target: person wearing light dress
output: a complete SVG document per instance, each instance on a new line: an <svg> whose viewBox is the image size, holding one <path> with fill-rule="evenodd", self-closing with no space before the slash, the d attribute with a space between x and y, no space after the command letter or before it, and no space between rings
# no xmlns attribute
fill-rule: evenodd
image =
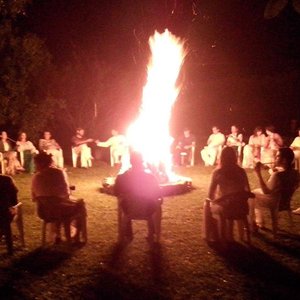
<svg viewBox="0 0 300 300"><path fill-rule="evenodd" d="M40 151L43 151L47 153L52 155L52 158L55 166L59 168L63 168L64 167L64 163L63 152L60 146L56 141L56 140L52 138L51 134L49 131L45 131L43 135L43 139L40 139L39 142L39 147Z"/></svg>
<svg viewBox="0 0 300 300"><path fill-rule="evenodd" d="M215 165L219 158L224 144L225 144L225 138L224 134L221 133L219 128L217 126L213 126L212 129L212 133L209 137L207 141L207 146L204 147L201 151L201 156L204 162L205 166L211 166Z"/></svg>
<svg viewBox="0 0 300 300"><path fill-rule="evenodd" d="M265 144L262 153L261 161L264 165L265 164L271 168L274 166L275 162L276 155L278 151L283 145L283 141L281 136L277 133L276 132L274 126L269 126L267 127L266 128L266 133L267 135L265 139Z"/></svg>
<svg viewBox="0 0 300 300"><path fill-rule="evenodd" d="M245 145L243 153L243 162L242 164L243 168L254 168L256 163L260 161L261 161L261 155L263 148L265 144L265 135L264 135L262 127L257 126L254 130L253 134L250 136L249 141L247 145Z"/></svg>

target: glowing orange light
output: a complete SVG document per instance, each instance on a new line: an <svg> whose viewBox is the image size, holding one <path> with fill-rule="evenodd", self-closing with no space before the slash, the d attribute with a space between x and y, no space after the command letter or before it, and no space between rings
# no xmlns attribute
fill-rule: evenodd
<svg viewBox="0 0 300 300"><path fill-rule="evenodd" d="M170 174L172 165L172 158L170 148L173 140L169 132L169 125L172 109L180 90L177 84L177 80L186 54L183 41L166 30L161 34L156 32L149 40L151 55L147 70L147 81L143 89L142 102L138 118L129 126L127 133L128 141L131 147L142 154L145 161L157 167L162 163L167 173Z"/></svg>

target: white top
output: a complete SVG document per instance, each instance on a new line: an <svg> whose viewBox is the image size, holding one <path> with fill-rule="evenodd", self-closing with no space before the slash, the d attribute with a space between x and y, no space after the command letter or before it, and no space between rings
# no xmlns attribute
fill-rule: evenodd
<svg viewBox="0 0 300 300"><path fill-rule="evenodd" d="M219 132L214 134L214 133L210 135L208 139L207 144L210 147L216 147L223 146L225 142L225 138L224 134L223 134Z"/></svg>
<svg viewBox="0 0 300 300"><path fill-rule="evenodd" d="M19 152L24 151L31 151L32 153L36 153L38 152L36 148L33 144L32 142L28 141L25 142L17 141L17 149Z"/></svg>
<svg viewBox="0 0 300 300"><path fill-rule="evenodd" d="M241 146L242 144L243 139L243 135L241 133L237 134L239 133L233 133L229 134L229 135L227 139L227 146Z"/></svg>
<svg viewBox="0 0 300 300"><path fill-rule="evenodd" d="M258 136L256 135L251 135L249 139L249 145L256 147L264 147L265 145L265 138L266 138L264 134L262 134Z"/></svg>
<svg viewBox="0 0 300 300"><path fill-rule="evenodd" d="M102 147L111 147L113 151L114 150L119 150L119 151L124 149L127 147L127 143L126 138L124 135L116 135L111 137L105 142L101 142L97 143L97 146Z"/></svg>
<svg viewBox="0 0 300 300"><path fill-rule="evenodd" d="M290 146L292 148L298 148L294 150L300 150L300 136L299 136L297 137L296 137Z"/></svg>

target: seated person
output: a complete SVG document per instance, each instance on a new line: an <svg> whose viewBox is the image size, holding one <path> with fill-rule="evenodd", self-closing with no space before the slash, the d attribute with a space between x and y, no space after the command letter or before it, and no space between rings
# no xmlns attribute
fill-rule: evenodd
<svg viewBox="0 0 300 300"><path fill-rule="evenodd" d="M0 146L0 151L3 155L3 159L7 160L7 162L6 173L10 175L15 175L15 173L20 171L24 171L24 169L17 158L17 154L16 152L12 150L12 146L5 131L2 131L1 135Z"/></svg>
<svg viewBox="0 0 300 300"><path fill-rule="evenodd" d="M126 219L125 222L125 235L130 241L133 237L131 219L138 218L148 218L148 235L149 239L158 242L160 237L161 209L161 193L159 184L154 175L147 171L144 166L141 154L133 151L130 156L130 160L132 167L124 173L117 176L114 188L115 195L118 197L119 207L124 213ZM118 225L122 227L123 223Z"/></svg>
<svg viewBox="0 0 300 300"><path fill-rule="evenodd" d="M253 220L258 227L263 227L264 225L261 208L267 208L271 209L272 214L273 232L275 236L277 229L277 212L283 210L290 210L290 203L292 195L299 185L299 174L293 167L294 154L290 148L279 148L275 163L276 168L266 184L261 173L261 163L258 163L255 168L256 173L258 177L261 188L253 191L255 198L252 208L252 216Z"/></svg>
<svg viewBox="0 0 300 300"><path fill-rule="evenodd" d="M63 168L64 167L64 163L63 152L60 146L56 141L56 140L52 138L51 134L49 131L45 131L44 134L43 139L40 139L39 142L39 150L42 151L46 152L47 154L51 154L54 162L54 165L59 168Z"/></svg>
<svg viewBox="0 0 300 300"><path fill-rule="evenodd" d="M181 155L183 155L184 154L187 158L187 164L192 165L194 164L194 160L193 155L194 155L193 151L195 148L195 144L196 144L194 135L192 135L189 129L185 129L182 136L178 139L178 142L175 149L175 163L179 165L181 165Z"/></svg>
<svg viewBox="0 0 300 300"><path fill-rule="evenodd" d="M214 170L209 188L208 197L211 200L210 205L212 214L218 219L218 237L223 241L232 239L231 233L228 237L227 232L226 219L234 219L241 216L239 215L247 216L249 211L248 202L247 202L250 192L250 188L247 176L245 170L238 166L236 153L232 147L226 147L221 151L220 166ZM226 205L219 200L227 196L234 196L232 201Z"/></svg>
<svg viewBox="0 0 300 300"><path fill-rule="evenodd" d="M293 151L295 156L295 160L299 161L300 159L300 128L298 128L298 136L296 137L295 138L290 146L290 147ZM299 164L297 167L300 168Z"/></svg>
<svg viewBox="0 0 300 300"><path fill-rule="evenodd" d="M112 167L115 164L120 164L122 161L123 156L127 154L128 152L128 145L126 139L126 137L118 132L117 130L113 129L112 129L111 133L112 135L108 140L104 142L96 141L97 146L102 147L111 147L110 152L111 150L111 163Z"/></svg>
<svg viewBox="0 0 300 300"><path fill-rule="evenodd" d="M267 165L271 168L273 168L275 161L276 155L279 149L279 148L283 146L283 141L281 137L278 133L275 132L275 130L274 126L269 126L267 127L266 128L266 133L267 135L265 139L265 143L264 148L262 152L261 162Z"/></svg>
<svg viewBox="0 0 300 300"><path fill-rule="evenodd" d="M244 148L243 157L243 165L242 163L243 168L254 168L255 164L259 161L261 161L261 153L263 148L265 144L265 136L263 133L263 129L260 127L256 127L253 133L254 134L250 136L248 146L247 144Z"/></svg>
<svg viewBox="0 0 300 300"><path fill-rule="evenodd" d="M205 166L212 166L216 164L220 157L223 146L225 142L225 138L224 134L221 133L219 128L217 126L213 126L212 129L212 133L209 137L207 142L207 146L202 149L201 152L201 156L205 164Z"/></svg>
<svg viewBox="0 0 300 300"><path fill-rule="evenodd" d="M17 150L20 154L21 161L23 168L24 166L25 171L32 174L34 171L34 164L33 160L34 156L38 153L38 151L31 141L27 141L27 135L25 132L21 132L18 139L16 143L17 149Z"/></svg>
<svg viewBox="0 0 300 300"><path fill-rule="evenodd" d="M18 204L17 195L18 190L16 187L12 178L8 176L0 175L0 239L2 236L2 234L5 234L7 246L9 254L12 254L13 250L13 244L11 236L11 231L10 224L14 217L16 213L16 209L13 207Z"/></svg>
<svg viewBox="0 0 300 300"><path fill-rule="evenodd" d="M231 133L227 136L226 145L229 147L235 148L234 149L238 158L238 160L240 160L242 152L243 140L243 136L239 131L238 127L234 125L232 125L231 128Z"/></svg>
<svg viewBox="0 0 300 300"><path fill-rule="evenodd" d="M50 213L57 215L57 218L65 220L65 221L72 220L76 228L76 233L74 237L75 241L79 241L79 238L81 231L86 230L86 211L83 199L76 199L71 197L67 175L64 170L53 167L53 162L51 154L43 152L35 156L34 160L37 172L34 175L32 179L31 192L33 201L40 201L44 197L55 197L52 202L43 203L49 208L44 211L45 214ZM59 224L54 224L54 230L56 234L56 241L60 240ZM50 219L53 216L49 216Z"/></svg>
<svg viewBox="0 0 300 300"><path fill-rule="evenodd" d="M72 146L74 153L75 151L76 157L80 155L81 168L86 168L90 166L89 163L92 158L91 149L87 144L94 141L92 140L94 139L86 138L84 137L85 131L81 128L77 128L76 133L76 134L72 139ZM73 166L76 167L77 162L73 160Z"/></svg>

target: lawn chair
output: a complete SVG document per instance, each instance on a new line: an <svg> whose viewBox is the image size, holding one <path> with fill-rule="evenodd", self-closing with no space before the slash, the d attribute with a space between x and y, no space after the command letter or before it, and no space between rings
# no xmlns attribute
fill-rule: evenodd
<svg viewBox="0 0 300 300"><path fill-rule="evenodd" d="M118 237L120 242L124 241L124 238L132 239L131 220L143 220L147 221L148 229L148 238L155 242L159 242L161 230L161 207L162 199L160 199L154 204L155 206L150 209L147 200L143 199L138 199L133 197L129 198L118 198Z"/></svg>
<svg viewBox="0 0 300 300"><path fill-rule="evenodd" d="M19 233L19 238L21 242L22 247L26 246L25 245L24 234L23 222L22 209L22 204L20 201L19 203L11 208L15 209L15 214L13 218L12 222L16 223ZM6 245L7 251L9 254L13 254L13 240L11 226L11 220L8 219L7 222L1 222L0 225L2 225L0 229L2 235L4 236Z"/></svg>

